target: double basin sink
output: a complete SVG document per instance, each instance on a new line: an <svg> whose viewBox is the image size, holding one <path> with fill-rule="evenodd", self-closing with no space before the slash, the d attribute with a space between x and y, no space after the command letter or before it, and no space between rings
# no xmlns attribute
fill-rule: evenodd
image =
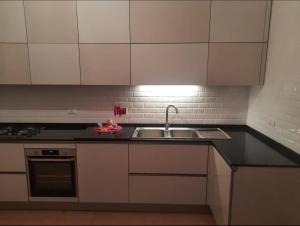
<svg viewBox="0 0 300 226"><path fill-rule="evenodd" d="M208 139L231 139L229 135L219 128L187 128L175 127L171 127L167 129L163 127L137 127L134 132L132 136L133 139L184 139L188 140L193 139L191 140Z"/></svg>

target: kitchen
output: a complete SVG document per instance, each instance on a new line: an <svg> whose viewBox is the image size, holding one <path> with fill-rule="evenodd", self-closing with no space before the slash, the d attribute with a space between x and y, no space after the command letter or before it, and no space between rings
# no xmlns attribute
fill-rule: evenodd
<svg viewBox="0 0 300 226"><path fill-rule="evenodd" d="M300 116L299 112L300 68L300 32L299 27L300 1L278 0L209 0L149 1L143 0L101 1L70 0L66 1L19 0L11 1L0 0L0 220L0 224L79 224L158 224L277 225L300 225Z"/></svg>

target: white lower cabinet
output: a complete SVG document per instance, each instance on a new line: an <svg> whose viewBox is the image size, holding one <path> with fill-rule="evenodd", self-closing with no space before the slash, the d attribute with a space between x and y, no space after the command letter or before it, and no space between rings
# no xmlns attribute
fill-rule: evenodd
<svg viewBox="0 0 300 226"><path fill-rule="evenodd" d="M212 147L210 147L209 155L208 168L208 174L207 197L207 202L210 207L216 221L217 225L229 225L230 196L231 182L231 177L232 171L231 169L216 150Z"/></svg>
<svg viewBox="0 0 300 226"><path fill-rule="evenodd" d="M128 202L128 144L78 144L77 147L78 180L79 188L79 201L82 202L105 203L119 203Z"/></svg>
<svg viewBox="0 0 300 226"><path fill-rule="evenodd" d="M1 144L0 145L0 172L26 172L25 159L24 152L24 148L22 144L8 143L3 143Z"/></svg>
<svg viewBox="0 0 300 226"><path fill-rule="evenodd" d="M204 205L206 202L206 177L172 176L141 176L135 175L129 177L129 185L130 189L129 192L130 202L133 203L158 204L185 204Z"/></svg>
<svg viewBox="0 0 300 226"><path fill-rule="evenodd" d="M205 205L206 201L207 163L208 149L208 145L185 145L163 144L129 144L129 199L131 203L156 204L172 204L195 205Z"/></svg>
<svg viewBox="0 0 300 226"><path fill-rule="evenodd" d="M211 148L209 154L208 180L207 193L207 203L211 210L218 225L300 225L300 219L299 210L300 208L300 179L300 168L270 167L252 167L242 166L231 169L215 148Z"/></svg>
<svg viewBox="0 0 300 226"><path fill-rule="evenodd" d="M207 171L208 145L191 145L157 144L130 144L129 147L129 173L149 173L172 174L201 174L206 175Z"/></svg>
<svg viewBox="0 0 300 226"><path fill-rule="evenodd" d="M231 225L300 225L300 216L299 212L300 208L300 168L265 167L239 167L234 174L233 183L232 203L231 212Z"/></svg>
<svg viewBox="0 0 300 226"><path fill-rule="evenodd" d="M25 162L24 149L22 144L6 143L2 143L0 146L0 202L17 202L28 201L28 195L27 182Z"/></svg>
<svg viewBox="0 0 300 226"><path fill-rule="evenodd" d="M4 174L0 174L0 202L17 202L28 201L28 196L27 183L26 174L8 174L2 173Z"/></svg>

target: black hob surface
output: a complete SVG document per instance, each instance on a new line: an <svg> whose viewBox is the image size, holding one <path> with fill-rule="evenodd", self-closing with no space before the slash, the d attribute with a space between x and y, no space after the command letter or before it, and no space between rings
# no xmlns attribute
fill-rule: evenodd
<svg viewBox="0 0 300 226"><path fill-rule="evenodd" d="M21 126L10 125L6 126L0 126L0 138L15 138L26 137L30 137L39 133L42 128L37 126L25 125L27 126Z"/></svg>

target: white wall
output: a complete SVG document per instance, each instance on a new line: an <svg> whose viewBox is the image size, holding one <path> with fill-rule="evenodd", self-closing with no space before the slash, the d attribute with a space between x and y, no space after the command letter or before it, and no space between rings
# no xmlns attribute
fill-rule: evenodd
<svg viewBox="0 0 300 226"><path fill-rule="evenodd" d="M121 103L122 106L128 107L128 113L125 117L119 118L114 118L119 122L140 123L161 123L165 121L165 109L168 104L174 104L179 108L180 112L177 116L171 112L169 121L178 123L241 124L246 124L249 90L248 88L240 87L220 87L182 86L184 87L172 86L157 86L149 88L149 86L38 86L2 86L0 89L0 122L91 122L104 121L113 117L113 105ZM71 109L77 109L69 114Z"/></svg>
<svg viewBox="0 0 300 226"><path fill-rule="evenodd" d="M260 131L297 152L300 153L300 1L274 1L273 5L269 45L265 82L264 87L252 88L250 94L248 118L248 125Z"/></svg>

